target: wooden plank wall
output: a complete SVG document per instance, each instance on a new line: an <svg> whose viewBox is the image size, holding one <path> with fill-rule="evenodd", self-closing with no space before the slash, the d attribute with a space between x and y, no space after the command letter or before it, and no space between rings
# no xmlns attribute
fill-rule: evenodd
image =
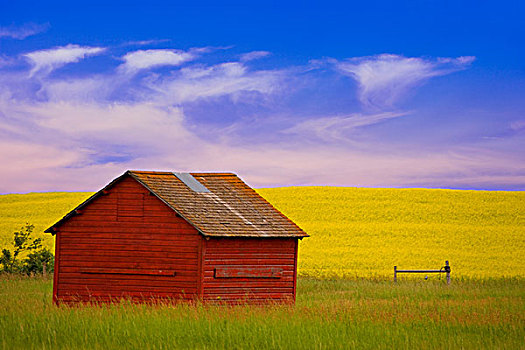
<svg viewBox="0 0 525 350"><path fill-rule="evenodd" d="M244 302L264 302L268 300L283 301L295 301L297 238L213 238L205 241L203 270L204 277L203 286L203 299L207 301ZM234 277L240 275L252 275L249 277ZM228 274L233 277L227 278Z"/></svg>
<svg viewBox="0 0 525 350"><path fill-rule="evenodd" d="M115 298L124 297L142 301L154 298L172 298L195 299L200 281L198 277L200 260L198 256L201 237L195 229L141 185L128 176L110 189L108 194L97 198L59 228L57 240L59 256L55 293L59 301L96 300L105 301Z"/></svg>

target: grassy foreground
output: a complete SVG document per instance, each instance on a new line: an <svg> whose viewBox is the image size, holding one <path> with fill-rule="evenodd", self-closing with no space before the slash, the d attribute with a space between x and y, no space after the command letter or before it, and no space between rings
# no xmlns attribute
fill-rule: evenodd
<svg viewBox="0 0 525 350"><path fill-rule="evenodd" d="M525 332L525 316L524 281L519 279L468 280L456 281L450 286L438 281L403 281L397 284L386 280L331 281L299 278L297 305L275 305L267 307L243 306L163 305L152 306L126 304L92 307L54 307L51 302L52 284L51 279L0 277L0 348L71 349L147 348L164 349L186 348L193 349L235 349L240 348L263 349L320 349L324 348L345 349L384 349L399 348L422 349L492 349L497 348L522 349Z"/></svg>
<svg viewBox="0 0 525 350"><path fill-rule="evenodd" d="M525 257L525 192L433 190L425 189L381 189L326 187L287 187L256 190L312 236L300 242L299 261L299 274L305 277L325 278L391 277L394 264L402 268L439 268L447 259L451 262L453 277L478 278L509 277L525 277L525 265L520 258ZM90 195L90 193L34 193L21 195L0 195L0 248L9 245L14 230L18 229L27 221L36 225L35 233L43 238L46 246L53 249L53 237L43 231Z"/></svg>

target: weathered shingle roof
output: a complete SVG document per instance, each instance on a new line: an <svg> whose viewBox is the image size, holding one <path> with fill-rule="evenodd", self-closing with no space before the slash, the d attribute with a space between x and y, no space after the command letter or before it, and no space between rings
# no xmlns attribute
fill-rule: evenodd
<svg viewBox="0 0 525 350"><path fill-rule="evenodd" d="M308 236L304 231L265 200L233 173L190 173L193 177L209 191L202 191L196 192L189 187L177 176L172 172L128 171L76 208L76 210L88 203L109 187L128 175L135 179L192 225L204 236L217 237L295 237L300 238ZM69 214L45 232L51 232L63 222L69 218Z"/></svg>

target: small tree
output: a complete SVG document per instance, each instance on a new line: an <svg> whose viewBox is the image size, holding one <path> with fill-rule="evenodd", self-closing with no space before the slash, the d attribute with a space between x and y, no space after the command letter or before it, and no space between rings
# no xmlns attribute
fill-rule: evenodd
<svg viewBox="0 0 525 350"><path fill-rule="evenodd" d="M2 271L9 273L22 272L30 274L36 272L42 272L44 267L52 260L53 255L48 249L42 249L42 239L40 238L33 239L31 236L35 226L28 223L18 231L14 232L13 242L14 250L13 252L7 249L3 249L0 258L0 263L3 266ZM28 257L22 262L19 260L20 254L25 252L29 253Z"/></svg>
<svg viewBox="0 0 525 350"><path fill-rule="evenodd" d="M41 273L45 276L47 272L52 272L54 265L54 256L51 251L46 248L44 248L37 251L31 252L23 262L22 271L23 272L29 275Z"/></svg>

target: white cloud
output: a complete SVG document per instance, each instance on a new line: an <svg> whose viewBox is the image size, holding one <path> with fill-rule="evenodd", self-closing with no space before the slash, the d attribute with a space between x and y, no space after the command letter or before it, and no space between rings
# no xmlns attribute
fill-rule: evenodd
<svg viewBox="0 0 525 350"><path fill-rule="evenodd" d="M169 39L154 39L150 40L143 40L133 41L129 41L121 45L124 46L144 46L151 45L168 42L171 40Z"/></svg>
<svg viewBox="0 0 525 350"><path fill-rule="evenodd" d="M33 66L30 72L30 76L33 76L35 73L40 72L47 74L53 70L63 66L69 63L75 63L89 56L96 55L101 53L106 49L99 47L90 47L70 44L66 46L31 52L23 55Z"/></svg>
<svg viewBox="0 0 525 350"><path fill-rule="evenodd" d="M0 186L0 193L22 193L32 191L42 191L59 189L63 186L57 181L56 175L57 169L66 169L86 158L82 151L77 149L68 149L55 145L39 142L37 137L32 140L26 139L18 140L4 137L0 139L0 161L9 165L2 176L2 181L6 183ZM64 182L63 189L73 191L74 189Z"/></svg>
<svg viewBox="0 0 525 350"><path fill-rule="evenodd" d="M271 53L267 51L253 51L241 55L240 58L240 59L242 62L246 62L262 58L270 55Z"/></svg>
<svg viewBox="0 0 525 350"><path fill-rule="evenodd" d="M82 55L99 54L101 48L83 48L71 45L64 48L45 50L30 53L23 56L33 64L29 77L18 72L10 75L0 75L0 91L31 99L46 100L50 102L99 103L117 102L125 104L131 101L138 102L142 101L161 106L179 106L185 103L205 99L228 96L235 102L241 95L247 103L257 101L265 103L267 97L285 88L286 79L294 73L284 70L250 70L240 62L229 62L212 65L199 64L181 68L171 72L147 72L143 75L128 74L131 70L148 67L169 62L175 64L185 57L174 58L171 54L164 56L165 49L160 56L157 49L153 55L140 56L146 60L139 59L135 56L127 56L134 68L128 67L129 72L123 68L127 63L121 65L112 73L96 73L79 77L49 77L45 74L67 62L79 61ZM194 58L211 48L197 48L187 51ZM82 50L73 52L69 50L77 48ZM37 81L31 78L37 73ZM33 88L38 84L38 90Z"/></svg>
<svg viewBox="0 0 525 350"><path fill-rule="evenodd" d="M62 80L55 80L47 81L41 90L41 94L45 93L45 95L49 101L57 102L62 101L73 103L86 103L106 100L118 87L121 81L116 77L106 76L90 76L81 78Z"/></svg>
<svg viewBox="0 0 525 350"><path fill-rule="evenodd" d="M525 182L525 168L518 158L503 152L487 151L480 147L467 149L451 146L448 150L430 151L385 149L369 144L366 150L358 150L341 144L297 143L295 139L286 137L274 142L254 142L248 138L236 143L231 142L235 135L216 141L201 137L185 125L185 116L180 108L165 109L145 102L129 104L86 102L82 103L62 102L27 103L9 100L0 103L0 118L7 125L0 128L15 135L3 134L0 140L0 163L10 165L4 169L0 192L18 192L56 190L95 190L127 169L148 169L190 171L235 171L253 186L298 185L395 186L452 187L456 186L483 187L487 185L523 186ZM395 114L381 113L376 115L359 115L325 118L303 122L295 131L308 138L308 128L318 137L332 137L332 133L348 131L399 116ZM10 119L1 118L2 115L10 115Z"/></svg>
<svg viewBox="0 0 525 350"><path fill-rule="evenodd" d="M47 102L35 103L0 99L0 161L5 161L10 170L3 177L4 185L0 184L0 192L24 192L30 190L51 190L56 189L73 190L95 188L103 183L97 183L99 174L108 177L118 174L123 167L142 167L139 161L152 159L156 162L173 154L190 155L195 145L206 145L182 125L183 117L181 110L174 108L157 108L147 103L131 104L84 102ZM88 177L83 175L89 169L95 172L96 176ZM73 177L67 181L68 175Z"/></svg>
<svg viewBox="0 0 525 350"><path fill-rule="evenodd" d="M13 169L21 172L32 171L36 168L49 167L54 167L56 168L68 166L79 160L78 154L70 150L62 150L56 147L48 145L44 145L31 141L24 141L2 140L0 143L0 158ZM30 162L26 161L29 159L34 159Z"/></svg>
<svg viewBox="0 0 525 350"><path fill-rule="evenodd" d="M14 26L0 27L0 38L5 37L21 40L45 31L49 28L49 24L43 24L27 23L20 26Z"/></svg>
<svg viewBox="0 0 525 350"><path fill-rule="evenodd" d="M187 138L192 138L191 134L186 131L182 125L183 117L179 108L169 108L165 109L157 108L147 103L132 104L112 103L106 104L88 103L51 102L28 106L22 106L23 110L33 116L33 120L38 128L59 135L63 135L64 139L77 140L85 143L86 147L90 147L97 152L104 152L107 145L125 145L129 150L133 149L137 156L145 151L151 154L162 148L167 144L179 142Z"/></svg>
<svg viewBox="0 0 525 350"><path fill-rule="evenodd" d="M391 119L400 117L406 115L406 112L385 112L374 114L354 114L346 116L340 116L313 118L299 123L290 128L283 131L284 133L293 134L297 134L310 139L314 137L321 140L330 142L343 141L348 140L348 133L355 129L379 123Z"/></svg>
<svg viewBox="0 0 525 350"><path fill-rule="evenodd" d="M197 57L193 53L180 50L160 49L152 49L148 50L140 50L127 53L122 59L126 62L119 68L126 73L133 73L140 70L163 66L177 66L183 63L191 60Z"/></svg>
<svg viewBox="0 0 525 350"><path fill-rule="evenodd" d="M218 97L228 95L235 101L242 92L256 92L263 95L269 95L283 88L283 85L287 75L286 71L268 70L250 71L242 64L238 62L229 62L205 68L197 67L183 68L179 74L163 78L159 80L152 80L148 82L147 87L156 92L155 102L163 104L191 102L201 99Z"/></svg>
<svg viewBox="0 0 525 350"><path fill-rule="evenodd" d="M255 124L249 115L231 129L225 124L211 126L206 123L216 116L211 108L209 117L196 127L183 111L190 102L222 97L238 99L242 96L243 108L251 103L257 113L264 108L258 108L261 100L290 96L297 70L265 70L251 69L241 61L214 64L195 64L172 71L130 76L118 71L88 75L80 78L47 77L43 75L38 79L28 79L27 74L12 72L10 76L0 75L0 163L9 165L4 170L0 192L19 192L53 190L96 190L128 168L189 171L235 171L253 186L300 185L392 186L455 186L486 187L490 185L525 186L525 172L522 155L508 153L509 145L496 152L487 152L487 144L465 150L452 144L436 151L417 149L411 142L404 143L405 149L397 149L387 140L382 145L374 144L370 126L403 116L409 112L389 111L349 114L306 119L294 111L295 104L268 103L273 115L293 113L284 125L280 116L269 122L263 113L256 117L263 122ZM370 101L383 106L397 102L412 87L431 77L464 68L473 58L412 59L391 55L382 55L337 63L339 69L361 83L363 101ZM33 70L45 72L100 52L100 48L69 46L45 51L50 55L33 55ZM132 55L122 65L130 64L129 69L144 70L161 65L181 66L186 58L176 55L185 53L197 56L207 50L200 51L156 50L154 54ZM523 124L518 121L510 126L519 131ZM59 55L58 49L79 49ZM290 128L291 120L303 120ZM35 98L34 91L35 85L41 93ZM208 137L212 131L221 137ZM219 109L224 101L217 98ZM353 135L365 136L354 141ZM395 86L402 91L396 96Z"/></svg>
<svg viewBox="0 0 525 350"><path fill-rule="evenodd" d="M51 101L67 101L79 103L86 102L106 102L114 99L116 94L123 96L122 104L128 101L142 101L151 103L157 106L171 106L206 99L228 96L235 102L242 95L245 103L252 102L253 96L247 96L246 93L258 93L258 101L263 101L269 96L285 88L286 80L290 75L288 71L268 70L251 71L237 61L210 66L196 66L184 68L170 74L149 74L142 78L129 81L133 77L126 74L100 75L78 78L46 80L40 90L40 95L44 96Z"/></svg>
<svg viewBox="0 0 525 350"><path fill-rule="evenodd" d="M355 58L341 62L336 63L337 69L343 74L350 76L359 83L359 99L365 106L382 108L391 107L413 87L432 77L444 75L465 68L474 61L475 57L469 56L454 58L441 58L434 60L389 54L380 54L382 55Z"/></svg>

